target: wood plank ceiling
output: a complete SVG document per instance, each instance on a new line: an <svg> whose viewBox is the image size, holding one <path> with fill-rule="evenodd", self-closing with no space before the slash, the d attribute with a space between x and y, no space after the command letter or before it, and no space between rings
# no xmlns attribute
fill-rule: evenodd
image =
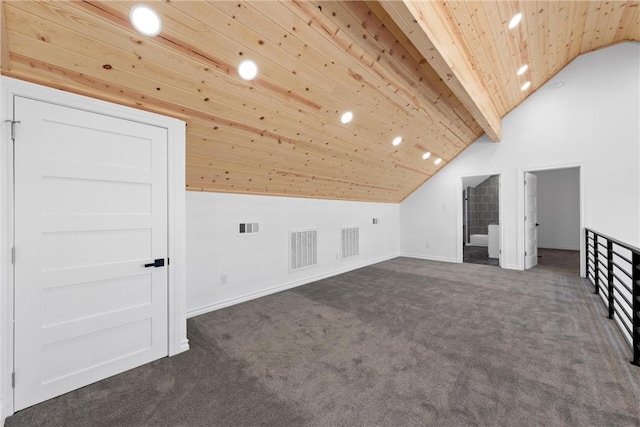
<svg viewBox="0 0 640 427"><path fill-rule="evenodd" d="M193 190L296 196L399 203L486 131L494 139L499 139L499 120L579 54L626 40L640 40L639 1L529 1L365 2L185 1L147 2L162 16L163 30L157 37L144 37L134 30L128 19L130 7L141 2L107 1L3 1L2 6L2 74L183 119L187 122L187 188ZM237 66L243 59L253 59L259 67L258 77L249 82L237 77ZM525 15L521 24L511 31L506 25L518 10ZM354 112L353 122L343 126L339 118L344 111ZM515 74L524 63L530 67L521 77ZM524 81L532 81L529 91L519 90ZM404 139L397 147L390 143L397 135ZM430 159L421 158L429 150Z"/></svg>

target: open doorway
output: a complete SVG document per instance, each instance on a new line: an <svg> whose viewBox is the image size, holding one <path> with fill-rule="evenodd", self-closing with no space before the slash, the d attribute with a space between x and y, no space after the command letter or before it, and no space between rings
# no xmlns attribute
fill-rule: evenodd
<svg viewBox="0 0 640 427"><path fill-rule="evenodd" d="M462 233L463 237L462 246L462 262L467 263L501 266L500 260L501 256L500 207L500 174L482 175L462 178Z"/></svg>
<svg viewBox="0 0 640 427"><path fill-rule="evenodd" d="M543 269L579 274L581 259L580 253L581 245L581 199L580 166L554 169L540 170L525 172L525 210L525 269L532 267ZM532 193L529 187L532 183L536 185L536 189ZM535 261L531 258L535 253Z"/></svg>

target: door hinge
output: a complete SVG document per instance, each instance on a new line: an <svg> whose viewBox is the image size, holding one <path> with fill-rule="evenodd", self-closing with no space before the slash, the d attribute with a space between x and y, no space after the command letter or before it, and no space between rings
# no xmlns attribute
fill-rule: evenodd
<svg viewBox="0 0 640 427"><path fill-rule="evenodd" d="M11 387L14 388L15 388L15 372L12 372L11 377Z"/></svg>
<svg viewBox="0 0 640 427"><path fill-rule="evenodd" d="M525 179L524 183L525 187L527 185L527 181Z"/></svg>
<svg viewBox="0 0 640 427"><path fill-rule="evenodd" d="M524 219L526 221L527 221L527 217L525 214Z"/></svg>
<svg viewBox="0 0 640 427"><path fill-rule="evenodd" d="M528 254L526 250L525 252L525 256L528 256Z"/></svg>
<svg viewBox="0 0 640 427"><path fill-rule="evenodd" d="M11 260L12 264L15 264L15 247L12 247L11 252Z"/></svg>
<svg viewBox="0 0 640 427"><path fill-rule="evenodd" d="M17 123L21 123L20 121L10 120L5 120L5 123L10 123L11 125L11 139L15 141L15 126Z"/></svg>

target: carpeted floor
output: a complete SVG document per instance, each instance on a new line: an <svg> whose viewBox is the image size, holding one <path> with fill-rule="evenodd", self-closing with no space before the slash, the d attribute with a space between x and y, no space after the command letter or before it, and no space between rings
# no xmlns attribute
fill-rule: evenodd
<svg viewBox="0 0 640 427"><path fill-rule="evenodd" d="M441 263L399 257L379 264L188 320L190 351L130 371L22 411L7 420L7 426L178 426L406 426L423 425L446 426L489 425L526 426L593 426L640 425L640 368L629 364L630 352L587 283L575 274L541 265L527 272L510 271L482 265Z"/></svg>

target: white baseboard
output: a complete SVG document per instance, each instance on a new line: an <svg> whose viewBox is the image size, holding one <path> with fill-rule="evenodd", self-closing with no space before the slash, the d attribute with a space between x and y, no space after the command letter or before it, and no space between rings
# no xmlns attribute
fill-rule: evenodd
<svg viewBox="0 0 640 427"><path fill-rule="evenodd" d="M187 311L187 319L210 312L245 302L289 289L304 285L341 274L381 262L396 258L400 255L397 254L382 257L328 272L326 273L279 285L273 287L214 303L195 308Z"/></svg>
<svg viewBox="0 0 640 427"><path fill-rule="evenodd" d="M176 354L179 354L183 352L188 351L190 347L189 345L189 341L190 340L186 339L182 341L180 345L179 352Z"/></svg>
<svg viewBox="0 0 640 427"><path fill-rule="evenodd" d="M405 257L421 259L432 261L444 262L453 263L459 263L457 259L455 258L435 256L424 255L420 254L403 253L399 256Z"/></svg>
<svg viewBox="0 0 640 427"><path fill-rule="evenodd" d="M517 264L503 264L502 267L504 269L515 270L522 271L522 267L521 269Z"/></svg>

